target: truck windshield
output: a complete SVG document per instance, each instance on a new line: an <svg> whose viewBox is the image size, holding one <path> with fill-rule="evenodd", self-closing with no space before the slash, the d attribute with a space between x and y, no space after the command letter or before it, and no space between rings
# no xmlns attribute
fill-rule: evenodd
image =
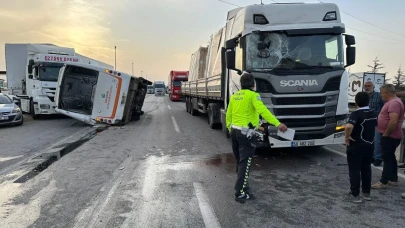
<svg viewBox="0 0 405 228"><path fill-rule="evenodd" d="M153 89L153 86L149 85L148 84L147 89Z"/></svg>
<svg viewBox="0 0 405 228"><path fill-rule="evenodd" d="M181 87L181 81L173 81L173 86L180 87Z"/></svg>
<svg viewBox="0 0 405 228"><path fill-rule="evenodd" d="M39 80L42 81L52 81L56 82L58 80L59 72L60 68L64 65L60 63L41 63L38 69L39 76Z"/></svg>
<svg viewBox="0 0 405 228"><path fill-rule="evenodd" d="M155 84L155 88L165 88L165 85L163 84Z"/></svg>
<svg viewBox="0 0 405 228"><path fill-rule="evenodd" d="M246 69L254 71L268 71L285 70L289 71L294 70L314 71L322 69L332 69L330 70L344 69L343 50L343 46L342 35L310 35L288 36L284 33L270 32L264 32L260 33L255 33L247 35L246 40Z"/></svg>

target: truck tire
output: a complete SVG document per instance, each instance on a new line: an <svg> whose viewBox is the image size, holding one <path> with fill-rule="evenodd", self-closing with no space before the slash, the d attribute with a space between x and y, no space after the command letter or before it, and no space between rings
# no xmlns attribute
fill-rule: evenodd
<svg viewBox="0 0 405 228"><path fill-rule="evenodd" d="M208 105L208 123L211 129L220 129L222 128L222 124L220 123L218 123L218 116L216 121L215 119L214 112L219 113L220 111L219 105L215 103L211 103L209 104ZM220 118L219 119L220 121Z"/></svg>
<svg viewBox="0 0 405 228"><path fill-rule="evenodd" d="M35 112L33 100L31 100L30 103L30 113L33 119L35 119L35 120L39 118L39 115L37 114L35 114Z"/></svg>
<svg viewBox="0 0 405 228"><path fill-rule="evenodd" d="M189 105L188 100L190 99L186 98L186 102L185 103L186 107L186 111L189 112Z"/></svg>
<svg viewBox="0 0 405 228"><path fill-rule="evenodd" d="M191 102L191 98L189 98L188 101L188 113L191 114L191 110L192 106Z"/></svg>
<svg viewBox="0 0 405 228"><path fill-rule="evenodd" d="M198 110L194 109L192 101L192 99L190 99L190 112L192 115L193 116L197 116L199 114Z"/></svg>

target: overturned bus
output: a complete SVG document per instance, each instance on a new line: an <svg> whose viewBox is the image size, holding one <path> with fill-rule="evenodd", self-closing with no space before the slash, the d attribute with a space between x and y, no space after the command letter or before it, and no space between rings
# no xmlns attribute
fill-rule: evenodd
<svg viewBox="0 0 405 228"><path fill-rule="evenodd" d="M57 112L92 125L99 123L105 123L111 125L123 125L132 120L139 120L143 113L142 108L147 90L147 86L153 83L141 77L136 77L110 69L77 63L70 63L65 65L60 69L55 99Z"/></svg>

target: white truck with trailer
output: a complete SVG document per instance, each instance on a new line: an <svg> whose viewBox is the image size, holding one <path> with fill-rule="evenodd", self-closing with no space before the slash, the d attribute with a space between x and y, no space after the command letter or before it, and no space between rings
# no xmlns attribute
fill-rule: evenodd
<svg viewBox="0 0 405 228"><path fill-rule="evenodd" d="M315 4L293 3L284 4L252 5L238 8L228 12L226 25L211 37L208 47L205 72L203 78L189 78L189 82L182 82L182 88L183 94L186 98L186 110L193 115L208 113L208 122L211 128L222 127L223 131L227 132L225 118L230 96L240 89L240 76L243 70L252 73L255 77L256 82L255 89L260 95L263 102L276 117L290 128L295 129L295 135L292 142L277 136L277 129L262 120L260 125L266 129L261 135L262 146L274 148L308 146L319 146L331 144L344 144L343 132L349 111L348 102L348 74L345 68L355 63L355 37L345 34L345 26L341 21L340 12L337 5L329 3ZM189 66L190 75L199 75L194 72L199 70L201 60L194 60L197 64ZM344 52L344 41L347 48Z"/></svg>
<svg viewBox="0 0 405 228"><path fill-rule="evenodd" d="M164 81L155 81L154 84L154 90L155 96L161 95L159 96L165 96L166 92L166 88L165 83Z"/></svg>
<svg viewBox="0 0 405 228"><path fill-rule="evenodd" d="M55 108L56 112L66 115L91 125L99 123L103 123L111 125L123 125L132 120L138 121L143 113L142 108L147 91L147 86L153 84L150 81L124 73L116 71L112 68L105 68L92 65L77 63L66 63L60 70L56 92L55 101L57 107Z"/></svg>
<svg viewBox="0 0 405 228"><path fill-rule="evenodd" d="M107 67L112 66L76 53L73 48L61 47L51 44L14 44L6 43L5 49L7 77L9 94L17 96L20 101L22 111L31 114L35 120L40 115L56 114L54 98L56 90L56 85L60 69L64 63L83 63Z"/></svg>

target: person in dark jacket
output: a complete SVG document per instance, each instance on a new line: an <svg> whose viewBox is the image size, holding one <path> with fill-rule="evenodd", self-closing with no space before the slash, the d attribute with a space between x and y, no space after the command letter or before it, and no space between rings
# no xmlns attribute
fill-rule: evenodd
<svg viewBox="0 0 405 228"><path fill-rule="evenodd" d="M371 169L371 163L374 151L374 145L375 129L377 125L377 117L375 111L369 108L370 96L365 92L359 92L355 98L355 102L358 108L357 110L351 113L347 124L345 128L345 143L347 146L347 159L349 168L350 188L349 200L355 203L361 203L363 199L368 201L371 200L370 194L371 186L371 178L372 174ZM362 193L360 196L360 183L362 186Z"/></svg>

